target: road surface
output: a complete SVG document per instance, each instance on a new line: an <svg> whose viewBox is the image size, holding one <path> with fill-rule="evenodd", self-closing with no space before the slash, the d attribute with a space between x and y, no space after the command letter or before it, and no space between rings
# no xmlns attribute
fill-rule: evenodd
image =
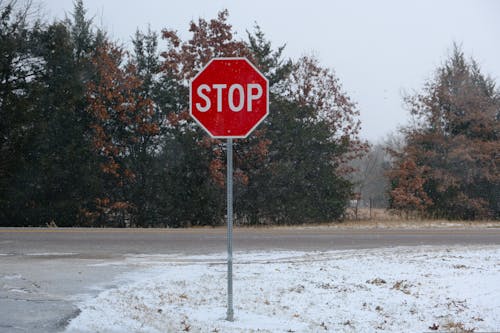
<svg viewBox="0 0 500 333"><path fill-rule="evenodd" d="M0 228L0 332L61 332L69 320L78 314L78 301L91 297L103 290L114 287L118 274L140 269L140 261L127 260L130 256L139 255L197 254L218 253L226 251L226 232L224 228L189 229L185 230L153 229L74 229ZM433 245L441 246L464 245L500 245L500 228L427 229L411 230L366 229L362 230L317 227L313 228L288 228L234 229L234 251L296 250L301 251L324 251L346 249Z"/></svg>

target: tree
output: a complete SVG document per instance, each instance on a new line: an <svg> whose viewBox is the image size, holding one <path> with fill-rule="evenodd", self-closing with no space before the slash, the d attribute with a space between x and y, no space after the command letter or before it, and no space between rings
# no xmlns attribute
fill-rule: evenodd
<svg viewBox="0 0 500 333"><path fill-rule="evenodd" d="M271 113L264 123L264 137L268 142L266 158L255 168L246 189L241 190L245 193L243 201L247 204L246 211L251 223L267 222L284 223L323 222L340 219L343 215L347 202L351 195L351 183L344 178L350 171L347 167L347 162L361 154L366 146L356 137L360 126L356 119L357 111L355 105L342 91L338 80L330 70L321 67L315 58L303 57L296 63L284 65L291 67L274 69L276 73L289 73L276 82L277 88L271 98Z"/></svg>
<svg viewBox="0 0 500 333"><path fill-rule="evenodd" d="M27 158L29 165L22 178L28 181L31 177L29 195L33 196L31 215L31 223L55 223L60 226L69 226L79 222L81 212L90 201L90 196L95 180L91 171L93 160L87 139L88 129L88 119L81 107L84 83L80 78L83 71L74 59L72 40L68 27L61 23L53 23L40 36L41 43L44 47L41 51L45 64L35 105L36 121L33 128L34 138Z"/></svg>
<svg viewBox="0 0 500 333"><path fill-rule="evenodd" d="M429 170L426 168L421 166L419 167L415 161L410 159L405 159L399 166L399 168L392 171L392 175L394 178L393 188L390 193L391 197L391 207L394 209L405 212L407 219L410 213L415 211L421 214L423 213L425 209L432 205L432 201L424 190L425 179Z"/></svg>
<svg viewBox="0 0 500 333"><path fill-rule="evenodd" d="M166 128L159 125L167 119L159 102L168 98L168 88L164 80L158 79L160 76L161 66L158 49L158 35L149 28L145 34L137 30L133 41L134 49L130 61L135 68L135 74L141 83L138 91L141 97L149 100L151 111L148 116L150 123L156 124L156 130L141 134L136 143L132 148L129 158L130 168L134 170L135 177L133 185L129 191L128 196L135 207L135 224L141 226L161 224L164 207L168 204L164 193L166 189L162 186L164 182L162 171L163 167L160 161L161 138Z"/></svg>
<svg viewBox="0 0 500 333"><path fill-rule="evenodd" d="M16 25L25 29L15 43L11 41L16 35L12 29L9 34L10 42L1 45L17 45L17 55L13 56L14 63L20 69L10 73L17 79L14 95L8 95L9 87L1 87L5 96L17 96L17 103L7 102L11 106L1 109L9 112L13 120L19 122L17 136L25 144L16 146L16 154L19 162L9 175L9 184L4 187L7 206L0 211L5 211L7 223L11 225L43 225L51 223L66 226L82 223L86 220L85 214L91 205L99 184L94 169L95 160L90 149L89 134L89 119L84 110L85 103L84 92L85 82L92 76L88 60L90 51L95 47L96 43L93 33L89 29L90 22L83 17L84 13L75 8L75 21L56 22L49 25L36 22L30 26L27 22L16 21ZM72 32L84 29L88 34L86 50L79 52L75 51L81 43ZM17 127L13 122L5 122L11 131ZM3 137L14 139L13 134L8 134ZM18 19L27 17L17 14Z"/></svg>
<svg viewBox="0 0 500 333"><path fill-rule="evenodd" d="M16 207L16 197L19 184L19 171L29 166L26 158L32 136L31 129L34 124L33 102L35 98L32 88L36 83L42 71L43 64L37 54L37 38L38 26L29 21L31 10L29 5L21 8L16 6L16 1L0 1L0 225L5 225L22 223L17 218L21 209Z"/></svg>
<svg viewBox="0 0 500 333"><path fill-rule="evenodd" d="M400 199L407 195L410 205L405 209L411 209L411 195L417 195L421 209L431 216L459 219L499 218L500 212L498 197L500 190L500 173L498 169L500 145L499 134L500 95L492 79L482 74L475 60L467 61L459 47L455 46L452 55L437 71L435 77L426 84L422 93L407 97L407 102L416 124L404 130L406 145L402 153L395 155L396 161L392 174L393 188L391 194L394 202L405 203ZM418 184L419 189L416 193L411 191L416 186L405 187L404 177L411 184ZM405 208L400 205L394 208Z"/></svg>
<svg viewBox="0 0 500 333"><path fill-rule="evenodd" d="M192 34L191 39L183 43L175 31L166 29L162 31L163 37L168 43L168 47L166 51L161 54L164 59L164 69L174 75L185 84L197 74L212 58L221 57L240 57L250 55L244 42L235 40L231 25L226 21L229 14L227 10L219 12L217 18L209 21L200 18L197 23L192 20L189 30Z"/></svg>
<svg viewBox="0 0 500 333"><path fill-rule="evenodd" d="M260 223L296 224L301 223L331 221L341 218L351 191L350 183L338 172L338 165L334 161L343 148L338 145L336 141L329 140L332 136L326 123L305 122L312 109L281 99L272 100L273 115L266 129L266 137L270 142L267 155L257 166L249 171L250 175L248 185L240 189L240 211L244 213L249 223L255 224Z"/></svg>
<svg viewBox="0 0 500 333"><path fill-rule="evenodd" d="M73 20L68 20L69 26L71 27L70 31L74 47L73 50L74 55L77 65L86 60L93 49L95 45L95 36L92 30L92 20L87 18L86 11L82 0L76 0L74 3L74 9L72 15Z"/></svg>
<svg viewBox="0 0 500 333"><path fill-rule="evenodd" d="M304 56L295 64L290 76L285 83L285 89L283 97L302 106L308 106L311 112L304 117L304 122L322 123L328 128L329 134L328 140L335 142L338 146L337 154L333 158L332 162L339 167L338 171L346 174L352 171L348 166L349 161L362 155L367 150L367 144L358 138L361 124L358 119L359 113L355 103L343 91L339 80L333 71L320 65L316 58Z"/></svg>
<svg viewBox="0 0 500 333"><path fill-rule="evenodd" d="M86 95L88 102L87 110L92 118L93 140L93 146L96 152L100 157L100 168L105 178L105 188L101 197L95 199L102 216L111 221L115 220L121 225L125 225L126 219L130 224L130 219L134 219L139 205L131 199L137 177L144 177L142 165L145 155L148 155L148 143L159 131L159 125L154 119L154 109L151 99L141 93L142 82L138 76L136 67L131 63L123 65L125 51L109 42L105 42L102 46L98 48L92 62L96 69L96 78L88 83ZM144 208L141 201L140 207Z"/></svg>
<svg viewBox="0 0 500 333"><path fill-rule="evenodd" d="M285 45L283 45L274 50L270 41L266 39L266 37L260 26L256 24L253 32L247 32L247 37L248 39L247 46L250 52L250 55L255 63L259 65L259 69L268 80L272 94L279 95L283 95L284 83L292 71L293 63L290 59L283 59L283 52L285 49Z"/></svg>

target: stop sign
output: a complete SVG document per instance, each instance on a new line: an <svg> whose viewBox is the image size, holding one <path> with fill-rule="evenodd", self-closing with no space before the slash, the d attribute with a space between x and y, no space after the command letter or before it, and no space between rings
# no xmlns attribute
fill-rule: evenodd
<svg viewBox="0 0 500 333"><path fill-rule="evenodd" d="M194 77L190 84L190 115L214 138L245 138L265 119L269 111L268 80L245 58L214 58Z"/></svg>

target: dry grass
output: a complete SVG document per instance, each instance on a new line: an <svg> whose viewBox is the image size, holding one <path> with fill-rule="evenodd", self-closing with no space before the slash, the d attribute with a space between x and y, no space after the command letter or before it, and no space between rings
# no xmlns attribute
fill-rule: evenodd
<svg viewBox="0 0 500 333"><path fill-rule="evenodd" d="M456 221L432 219L425 219L415 216L410 216L407 218L391 212L385 209L375 208L371 209L365 208L359 208L356 213L354 209L350 208L347 214L347 218L337 226L348 228L500 228L500 221Z"/></svg>
<svg viewBox="0 0 500 333"><path fill-rule="evenodd" d="M398 215L391 213L388 209L374 208L371 209L367 208L358 208L357 210L353 208L348 208L346 214L347 220L385 220L383 221L399 220L402 218Z"/></svg>
<svg viewBox="0 0 500 333"><path fill-rule="evenodd" d="M450 321L441 327L447 331L445 332L464 333L471 333L475 332L475 328L466 328L464 324L460 322L456 322Z"/></svg>

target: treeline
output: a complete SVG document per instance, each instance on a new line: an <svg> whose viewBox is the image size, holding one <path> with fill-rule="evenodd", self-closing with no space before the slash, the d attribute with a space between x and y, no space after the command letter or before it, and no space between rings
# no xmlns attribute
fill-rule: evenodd
<svg viewBox="0 0 500 333"><path fill-rule="evenodd" d="M342 220L352 199L362 199L380 207L387 207L406 216L471 220L500 218L500 93L493 79L483 74L474 60L467 60L459 46L420 91L404 98L413 120L386 144L370 147L358 138L360 126L356 104L344 93L334 72L324 67L313 57L305 56L295 61L283 57L284 46L274 48L258 25L243 39L236 38L225 10L212 20L200 19L189 24L190 39L182 40L174 30L136 32L130 51L112 40L88 18L82 1L78 0L69 19L48 23L36 18L30 8L16 7L16 1L0 0L0 226L154 226L177 227L224 224L225 214L225 142L209 138L189 116L189 82L213 57L247 57L270 81L270 115L247 140L235 140L235 202L236 222L242 224L288 224Z"/></svg>
<svg viewBox="0 0 500 333"><path fill-rule="evenodd" d="M292 61L283 57L283 47L274 48L257 25L244 39L236 39L225 10L212 20L200 19L189 24L190 39L182 40L175 31L163 30L160 35L154 31L137 32L133 38L133 50L127 50L109 38L105 31L96 28L86 14L82 1L78 0L69 19L48 23L34 18L30 8L17 8L14 1L0 1L0 226L164 226L175 227L223 224L225 215L225 142L209 138L190 118L188 112L188 82L213 57L247 57L270 81L270 115L248 139L235 141L235 210L238 223L254 224L323 222L341 219L352 192L352 185L345 176L352 172L347 163L365 151L366 145L358 139L359 124L357 107L342 90L338 80L332 71L323 67L311 56ZM160 38L166 46L159 50Z"/></svg>
<svg viewBox="0 0 500 333"><path fill-rule="evenodd" d="M409 124L390 136L383 142L371 147L369 153L350 163L358 170L348 177L354 185L355 198L359 199L354 208L371 206L387 208L393 212L407 218L470 220L500 219L500 93L493 78L482 73L475 59L467 59L459 46L454 45L451 54L424 85L423 89L403 98L410 115Z"/></svg>

